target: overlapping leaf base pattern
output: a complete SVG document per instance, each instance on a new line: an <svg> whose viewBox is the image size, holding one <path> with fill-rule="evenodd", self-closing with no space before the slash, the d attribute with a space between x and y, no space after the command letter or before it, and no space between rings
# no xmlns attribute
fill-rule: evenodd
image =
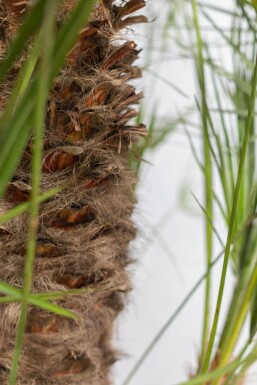
<svg viewBox="0 0 257 385"><path fill-rule="evenodd" d="M128 27L136 23L147 22L146 18L135 13L146 5L144 0L132 0L118 3L111 0L105 0L93 9L89 22L82 31L50 93L45 128L41 191L46 191L57 186L61 190L56 196L42 204L40 208L39 229L34 267L33 292L41 292L88 288L90 292L66 297L55 302L79 315L79 320L65 319L34 307L29 308L25 339L17 385L100 385L109 383L109 368L117 358L111 343L114 320L122 308L125 294L131 289L126 268L130 261L128 254L128 244L135 236L135 228L131 220L135 199L133 191L136 180L133 172L128 166L131 144L146 133L144 125L129 124L138 113L136 107L142 97L142 93L136 93L133 80L141 76L141 71L133 64L139 53L135 43L124 33ZM0 279L22 288L28 224L28 214L26 213L0 228ZM20 309L19 303L1 304L0 313L0 385L7 385ZM15 175L0 203L1 213L29 199L31 184L31 157L32 145L29 141ZM20 24L30 5L28 1L2 0L0 7L0 57L6 54L10 40L17 32ZM2 85L0 104L3 108L10 91L12 80L20 69L25 53L12 69L6 84ZM61 6L57 21L57 28L62 24L77 1L66 1Z"/></svg>

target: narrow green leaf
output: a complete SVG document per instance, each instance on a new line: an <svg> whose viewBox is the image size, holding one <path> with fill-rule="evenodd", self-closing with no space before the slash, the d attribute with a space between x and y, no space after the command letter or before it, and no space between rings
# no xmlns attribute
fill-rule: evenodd
<svg viewBox="0 0 257 385"><path fill-rule="evenodd" d="M60 68L64 63L67 54L72 48L77 38L78 33L80 29L84 27L87 21L90 12L95 0L81 0L71 13L66 23L62 27L56 38L55 44L53 65L52 70L52 78L55 78L58 74Z"/></svg>
<svg viewBox="0 0 257 385"><path fill-rule="evenodd" d="M13 42L10 47L8 54L1 62L0 67L0 83L6 74L11 68L13 63L18 56L24 48L27 42L35 32L39 30L41 26L43 10L45 5L45 0L38 0L32 8L25 19Z"/></svg>
<svg viewBox="0 0 257 385"><path fill-rule="evenodd" d="M9 385L15 385L18 373L19 364L27 322L27 314L33 278L33 267L36 250L39 221L39 208L38 197L40 193L41 179L41 168L43 153L43 145L44 129L47 106L50 77L51 63L53 51L53 39L57 13L58 1L46 1L43 10L43 19L42 28L39 34L39 39L41 39L42 53L38 67L38 75L35 82L35 106L32 113L33 131L33 142L31 168L32 179L31 183L30 216L27 240L27 246L24 270L24 286L22 291L21 308L19 322L17 327L15 343L9 377L8 381ZM55 310L57 314L68 316L69 312L67 310L56 308L56 305L51 303L45 304L42 300L35 298L31 298L32 304L45 308L51 311Z"/></svg>
<svg viewBox="0 0 257 385"><path fill-rule="evenodd" d="M250 339L251 341L254 337L257 331L257 286L254 291L254 294L251 302L252 302L251 307L251 311L250 328Z"/></svg>
<svg viewBox="0 0 257 385"><path fill-rule="evenodd" d="M205 69L203 55L203 43L199 21L198 14L198 9L196 0L191 1L193 16L193 21L195 28L197 47L197 72L198 80L201 96L201 116L203 136L203 155L204 159L203 163L204 183L205 207L206 211L205 224L205 231L206 253L205 261L208 273L206 278L205 289L204 309L203 316L202 341L201 345L200 362L203 362L208 343L208 338L210 319L211 293L211 278L210 269L212 257L213 245L213 233L211 224L213 219L213 206L212 183L213 178L212 173L212 163L211 154L213 154L213 149L210 142L209 122L210 117L207 100L207 89L205 75ZM217 163L217 168L220 169L218 162ZM214 159L216 160L215 154Z"/></svg>
<svg viewBox="0 0 257 385"><path fill-rule="evenodd" d="M41 294L31 295L29 297L28 302L32 305L36 306L44 310L63 316L69 318L76 319L77 315L74 313L57 305L50 302L46 300L47 298L47 293L45 293L45 296ZM22 301L22 293L23 295L22 289L19 289L4 282L0 281L0 293L4 294L8 297L0 297L0 303L13 302L18 302ZM58 293L53 293L52 297L50 292L49 293L49 299L60 299L61 295ZM62 296L63 297L65 296L65 292Z"/></svg>
<svg viewBox="0 0 257 385"><path fill-rule="evenodd" d="M40 298L33 296L34 297L29 297L29 298L28 302L32 305L36 306L42 309L56 314L62 316L66 317L67 318L76 319L79 317L74 313L57 305L50 302L44 300Z"/></svg>
<svg viewBox="0 0 257 385"><path fill-rule="evenodd" d="M30 206L30 202L29 201L25 203L22 203L11 209L5 213L0 216L0 225L4 224L10 220L20 215L26 211L29 210ZM39 204L44 202L48 200L48 199L52 197L59 192L59 191L60 190L55 188L37 197L37 201Z"/></svg>
<svg viewBox="0 0 257 385"><path fill-rule="evenodd" d="M58 291L42 293L31 293L29 296L29 304L30 302L31 304L34 299L38 299L42 300L46 302L50 300L54 300L63 299L69 296L80 295L89 293L93 291L93 289L89 288L84 288L82 289L78 289L62 291ZM16 293L15 292L15 296L8 296L0 297L0 304L3 303L20 302L22 295L21 288L20 291ZM1 293L1 288L0 291Z"/></svg>

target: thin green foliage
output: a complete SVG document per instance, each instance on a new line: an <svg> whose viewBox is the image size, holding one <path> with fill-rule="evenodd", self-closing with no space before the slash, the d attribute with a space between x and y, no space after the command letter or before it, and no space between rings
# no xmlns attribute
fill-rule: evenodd
<svg viewBox="0 0 257 385"><path fill-rule="evenodd" d="M226 69L222 69L212 58L208 46L208 42L204 42L206 55L203 60L204 66L209 66L218 109L207 110L208 120L212 135L208 135L213 162L218 171L226 205L226 210L229 215L224 216L224 211L219 197L215 199L228 226L228 232L222 273L213 326L203 368L203 372L209 368L214 341L217 336L217 329L229 262L232 258L237 279L236 285L218 347L219 366L223 366L230 361L247 315L252 308L250 337L247 343L251 342L256 330L256 318L254 310L256 306L256 230L254 222L256 208L255 137L254 111L256 91L256 55L255 46L256 34L252 17L248 14L247 10L240 5L242 15L239 10L230 14L236 19L231 30L232 37L227 37L217 23L215 18L205 12L206 4L201 4L201 12L216 32L226 43L231 50L234 58L234 73L229 73ZM220 96L221 88L218 87L217 80L219 81L225 94L234 105L234 112L237 119L238 135L229 133L225 117L228 112L223 106L224 96ZM247 23L253 36L252 50L249 56L249 46L245 47L242 32L245 27ZM219 114L222 130L217 132L211 115L216 110ZM225 84L231 82L235 87L235 93ZM199 167L204 171L204 164L198 160ZM206 93L201 86L201 80L199 80L199 85L202 94ZM254 68L253 75L249 74L250 68ZM248 109L247 115L240 113ZM188 49L185 45L181 44L182 49ZM212 384L218 384L217 378ZM235 170L237 170L237 178L235 179ZM202 117L202 109L198 107ZM191 143L193 150L195 146Z"/></svg>
<svg viewBox="0 0 257 385"><path fill-rule="evenodd" d="M76 318L76 314L55 304L49 302L49 300L62 298L66 296L66 292L63 292L61 298L61 293L53 292L47 292L49 293L28 294L28 303L32 305L36 306L40 308L57 314L68 318L72 318L72 319ZM0 297L0 303L4 303L11 302L21 302L23 295L23 291L15 287L4 282L0 282L0 293L5 295L4 297ZM75 293L71 292L68 294L72 295Z"/></svg>
<svg viewBox="0 0 257 385"><path fill-rule="evenodd" d="M30 207L30 202L26 202L20 204L9 210L0 216L0 226L4 224L10 220L22 214L26 211L28 211ZM40 204L48 200L56 194L58 193L59 189L53 189L45 193L38 195L36 199L38 203L39 204Z"/></svg>
<svg viewBox="0 0 257 385"><path fill-rule="evenodd" d="M30 294L28 298L28 303L33 304L41 308L48 305L47 302L44 306L44 302L40 301L37 301L37 299L45 301L61 299L63 299L71 295L77 295L84 294L92 291L88 288L86 289L81 289L62 291L51 292ZM22 292L18 293L19 292L15 292L15 296L8 296L0 297L0 303L5 303L18 302L21 300L22 296ZM67 311L66 316L69 312L69 314L68 318L76 318L76 315L74 313ZM56 311L60 316L60 311L66 310L61 308L60 309ZM0 292L2 291L1 286L0 284ZM10 286L11 289L13 289L13 286ZM41 302L41 305L37 305L40 304Z"/></svg>
<svg viewBox="0 0 257 385"><path fill-rule="evenodd" d="M251 97L249 99L248 106L249 106L245 129L243 134L238 136L242 141L242 146L238 160L238 171L233 199L232 208L229 223L222 273L214 319L207 351L203 365L203 372L206 372L209 367L213 346L217 330L225 284L226 280L226 276L233 238L233 234L235 230L235 224L242 222L242 216L238 218L238 208L240 208L240 202L244 202L245 197L241 194L245 187L245 170L244 163L248 153L249 144L249 140L253 127L252 122L254 111L256 87L257 83L257 64L255 64L252 85ZM243 303L246 306L241 306L239 318L237 314L237 321L233 329L233 337L229 336L229 342L222 354L221 364L223 365L227 363L231 355L235 343L238 337L238 334L242 327L249 305L249 291ZM212 25L231 46L243 61L248 67L248 61L236 45L226 38L223 33L206 13L202 11L205 16ZM225 179L221 177L222 185L224 188L224 194L226 197L227 186L226 188ZM216 146L219 150L219 141ZM251 155L254 151L254 148L252 148ZM241 211L245 209L241 206ZM230 171L232 168L230 164ZM239 132L240 135L242 128ZM252 180L250 182L251 185Z"/></svg>
<svg viewBox="0 0 257 385"><path fill-rule="evenodd" d="M193 154L204 178L204 195L211 200L215 210L221 215L227 228L223 264L212 327L209 335L208 320L209 315L208 306L210 298L205 301L203 330L199 366L196 371L197 376L182 384L203 384L207 382L213 385L219 384L226 379L226 385L237 383L256 360L256 345L252 346L257 331L257 242L256 211L257 207L256 150L255 104L257 80L256 36L256 16L252 11L250 2L238 1L231 10L218 5L213 6L192 0L184 3L180 8L174 7L178 13L170 18L171 23L166 23L163 33L166 39L176 30L182 31L181 17L185 23L184 29L190 32L189 45L182 34L178 34L176 44L180 48L179 57L191 58L197 61L197 82L201 97L196 102L195 110L200 116L203 144L202 154L197 150L192 133L192 126L187 119L181 120L175 127L183 127L188 137ZM176 312L167 322L148 346L122 385L127 385L177 316ZM221 311L229 266L233 269L235 280L231 299L227 307L227 312L223 325L220 321ZM215 220L210 213L210 203L205 199L205 205L201 208L209 227L209 241L217 232ZM209 28L222 43L211 45L206 34L201 33L201 19L208 23ZM236 351L247 317L251 317L249 333L240 354ZM228 68L217 59L217 51L225 46L233 62ZM215 13L226 15L231 21L231 28L225 29L220 25ZM205 299L209 297L208 291L210 275L207 270ZM206 255L211 257L210 246L207 235ZM205 173L212 168L215 175L214 179ZM158 118L155 111L151 120L156 125ZM196 41L191 41L192 30L196 31ZM223 244L223 234L218 234L218 237ZM149 146L142 150L142 156ZM205 99L208 93L208 105ZM193 6L190 11L190 2ZM185 88L182 93L187 93Z"/></svg>
<svg viewBox="0 0 257 385"><path fill-rule="evenodd" d="M239 40L235 43L235 37L228 38L214 20L204 10L205 5L201 5L201 12L214 29L225 41L231 49L234 56L235 70L233 76L227 76L227 71L220 70L210 55L207 42L204 43L208 57L204 61L204 66L209 65L211 69L211 74L222 127L222 131L217 133L211 117L211 112L207 111L209 123L215 141L210 140L213 161L219 173L229 219L227 221L228 231L223 266L215 314L209 341L208 349L205 357L202 371L207 372L211 361L214 341L217 336L217 330L229 261L233 258L238 279L218 347L219 367L225 366L230 360L247 315L255 292L256 282L256 243L254 242L256 231L252 218L256 210L255 189L255 156L254 129L254 113L257 79L257 65L253 55L251 60L245 50L241 32L245 22L239 11L232 14L238 20L233 26L233 32ZM225 118L226 111L222 106L223 101L220 97L220 90L217 85L216 76L224 85L224 81L233 81L235 85L236 99L230 90L227 95L235 106L235 113L237 114L238 136L230 139ZM255 31L250 17L245 18L246 10L242 9L244 17L255 37ZM255 323L252 318L251 334L249 342L253 337ZM248 109L247 117L240 115L240 110ZM223 131L226 147L225 151L220 136ZM232 148L235 138L238 142L234 152ZM249 69L254 68L253 75L249 77ZM214 379L213 384L219 384L218 379ZM237 168L237 176L235 181L234 174ZM251 93L247 90L251 84ZM254 43L252 52L255 52ZM217 152L220 158L215 157ZM242 223L248 223L245 227ZM242 84L247 85L242 88ZM199 80L200 89L201 84Z"/></svg>
<svg viewBox="0 0 257 385"><path fill-rule="evenodd" d="M201 112L203 132L203 141L204 163L203 168L204 172L206 219L205 225L206 241L206 260L207 272L205 292L205 302L202 336L202 344L200 361L204 357L208 342L209 323L210 311L211 281L210 270L212 255L212 227L211 225L213 213L212 181L212 175L211 156L208 126L208 109L206 97L206 93L205 76L203 60L203 46L198 17L198 13L196 1L192 0L192 7L198 50L197 58L198 60L198 65L197 70L201 95L202 96L201 105Z"/></svg>
<svg viewBox="0 0 257 385"><path fill-rule="evenodd" d="M9 72L12 67L13 63L18 56L24 49L26 44L33 34L40 30L42 23L42 18L43 12L45 5L45 0L39 0L25 19L23 24L18 33L11 46L7 56L1 61L0 72L0 82L2 82L5 75Z"/></svg>

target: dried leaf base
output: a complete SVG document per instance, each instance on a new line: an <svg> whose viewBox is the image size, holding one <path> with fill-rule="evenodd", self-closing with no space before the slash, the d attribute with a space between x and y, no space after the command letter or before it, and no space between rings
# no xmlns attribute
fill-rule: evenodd
<svg viewBox="0 0 257 385"><path fill-rule="evenodd" d="M145 6L145 0L121 2L120 6L115 5L112 0L106 0L93 10L88 25L81 31L78 41L68 56L66 65L56 79L49 98L44 141L44 156L42 166L42 192L58 186L61 190L55 197L42 204L39 221L39 231L34 269L33 292L40 292L85 288L91 291L62 299L56 302L79 315L78 321L68 320L33 307L29 308L25 339L17 385L104 385L109 383L108 374L109 368L117 358L111 343L114 320L123 307L124 295L131 289L126 268L130 261L128 254L128 244L135 236L135 228L130 218L135 201L133 190L136 181L133 172L128 168L129 148L132 142L145 135L145 126L129 124L129 120L138 115L135 106L143 96L137 93L130 80L140 77L142 71L133 64L139 53L134 42L122 37L120 30L132 24L147 21L144 16L135 16L134 12ZM0 279L19 287L23 287L23 273L29 215L25 213L0 229ZM12 357L17 323L19 319L20 304L14 303L1 305L0 320L0 385L7 384ZM20 203L28 200L31 187L31 143L29 142L15 175L0 203L0 214ZM13 0L0 2L1 32L0 42L2 56L6 52L10 37L15 34L30 2ZM8 82L1 87L1 107L5 104L12 82L19 70L21 62L17 62L11 72ZM62 22L77 1L66 1L60 10L57 26Z"/></svg>

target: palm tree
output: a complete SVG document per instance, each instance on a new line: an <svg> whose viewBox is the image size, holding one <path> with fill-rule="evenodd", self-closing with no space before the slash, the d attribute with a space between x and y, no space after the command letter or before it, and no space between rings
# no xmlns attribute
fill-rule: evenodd
<svg viewBox="0 0 257 385"><path fill-rule="evenodd" d="M36 306L28 306L23 344L16 384L21 385L57 385L108 384L108 369L117 359L111 343L113 326L116 317L123 307L124 297L131 288L126 268L130 261L128 254L128 244L135 237L136 231L131 219L135 198L134 194L135 176L128 164L131 144L146 133L145 125L129 123L138 113L135 107L142 97L142 93L137 93L132 80L141 76L141 70L133 64L139 53L134 42L126 38L121 32L131 25L147 21L145 17L133 14L146 5L144 0L121 1L119 6L112 0L104 0L92 9L88 22L80 32L75 44L66 58L65 64L55 78L48 98L42 147L40 192L43 193L57 187L59 191L40 205L36 223L37 232L31 293L63 292L63 297L56 297L53 303L76 314L76 319L67 318ZM27 236L30 218L30 212L26 211L0 226L0 280L17 288L24 287L24 267L29 245ZM0 215L29 200L33 184L31 166L34 148L33 135L30 135L21 158L0 202ZM12 365L17 328L20 318L20 302L12 300L1 304L0 321L0 384L7 385ZM1 2L1 56L5 56L24 19L33 9L29 1L7 0ZM23 53L19 55L1 86L1 105L3 109L34 41L31 34ZM78 1L66 0L59 6L54 29L60 30ZM38 58L31 79L35 78L41 62Z"/></svg>

